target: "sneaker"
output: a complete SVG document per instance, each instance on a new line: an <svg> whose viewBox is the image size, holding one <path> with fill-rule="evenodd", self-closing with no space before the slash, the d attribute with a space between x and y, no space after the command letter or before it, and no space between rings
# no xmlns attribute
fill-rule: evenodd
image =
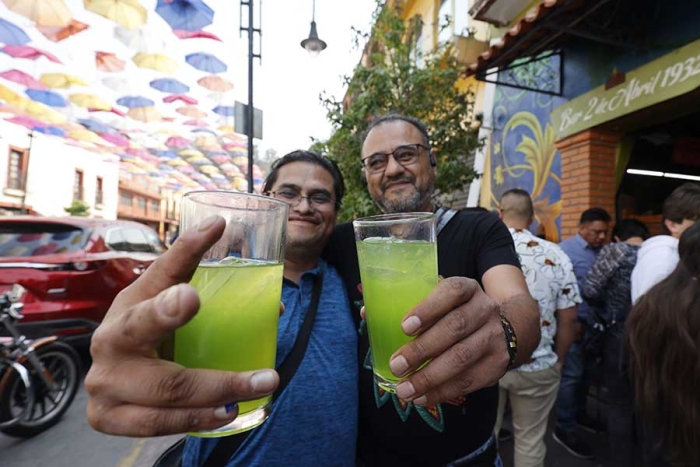
<svg viewBox="0 0 700 467"><path fill-rule="evenodd" d="M569 434L556 427L553 434L553 439L575 457L582 459L593 459L593 453L591 447L582 441L575 435Z"/></svg>
<svg viewBox="0 0 700 467"><path fill-rule="evenodd" d="M577 426L589 432L596 434L601 434L606 432L604 425L597 419L589 416L589 415L585 413L577 417L576 422Z"/></svg>
<svg viewBox="0 0 700 467"><path fill-rule="evenodd" d="M513 435L512 431L509 430L504 428L501 428L498 433L498 441L501 442L505 442L509 441L513 439Z"/></svg>

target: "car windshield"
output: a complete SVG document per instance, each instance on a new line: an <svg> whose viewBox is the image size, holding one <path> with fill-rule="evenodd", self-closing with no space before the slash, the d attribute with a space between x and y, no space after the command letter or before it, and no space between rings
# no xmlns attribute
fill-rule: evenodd
<svg viewBox="0 0 700 467"><path fill-rule="evenodd" d="M17 223L0 223L0 257L25 257L78 251L83 247L89 237L88 233L79 227L63 224L15 222Z"/></svg>

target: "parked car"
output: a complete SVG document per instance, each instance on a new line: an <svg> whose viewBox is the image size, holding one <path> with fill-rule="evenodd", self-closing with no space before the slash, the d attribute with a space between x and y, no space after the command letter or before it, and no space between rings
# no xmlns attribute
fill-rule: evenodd
<svg viewBox="0 0 700 467"><path fill-rule="evenodd" d="M17 282L27 290L23 298L25 318L21 321L24 333L56 334L77 344L88 342L92 331L100 323L118 292L135 280L166 249L154 230L137 222L96 219L77 217L53 218L30 216L0 217L0 294Z"/></svg>

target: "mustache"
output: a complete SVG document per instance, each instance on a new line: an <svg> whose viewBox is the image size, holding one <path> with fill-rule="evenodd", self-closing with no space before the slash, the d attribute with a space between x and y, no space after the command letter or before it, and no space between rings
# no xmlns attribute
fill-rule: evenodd
<svg viewBox="0 0 700 467"><path fill-rule="evenodd" d="M386 190L388 186L388 185L403 181L408 182L412 184L415 184L415 178L407 174L405 174L400 176L392 178L387 180L381 184L382 191Z"/></svg>

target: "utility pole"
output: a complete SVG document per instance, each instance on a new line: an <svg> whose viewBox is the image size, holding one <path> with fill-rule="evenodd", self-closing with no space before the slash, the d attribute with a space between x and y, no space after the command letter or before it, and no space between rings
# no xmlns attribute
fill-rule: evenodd
<svg viewBox="0 0 700 467"><path fill-rule="evenodd" d="M261 60L261 51L257 53L254 52L254 34L258 34L261 39L261 27L255 28L253 23L254 13L254 4L255 0L241 0L241 3L239 19L242 19L243 11L243 6L247 7L248 18L247 27L240 26L240 31L247 31L248 41L248 101L246 115L246 132L248 140L247 144L248 148L248 192L252 194L254 185L253 178L253 160L254 150L253 139L254 117L253 90L253 61L255 57Z"/></svg>
<svg viewBox="0 0 700 467"><path fill-rule="evenodd" d="M20 209L20 214L27 214L26 204L26 200L28 188L27 184L28 182L28 178L29 164L31 155L34 132L35 131L31 130L28 135L29 137L29 141L27 153L26 167L23 174L22 189L22 193Z"/></svg>

